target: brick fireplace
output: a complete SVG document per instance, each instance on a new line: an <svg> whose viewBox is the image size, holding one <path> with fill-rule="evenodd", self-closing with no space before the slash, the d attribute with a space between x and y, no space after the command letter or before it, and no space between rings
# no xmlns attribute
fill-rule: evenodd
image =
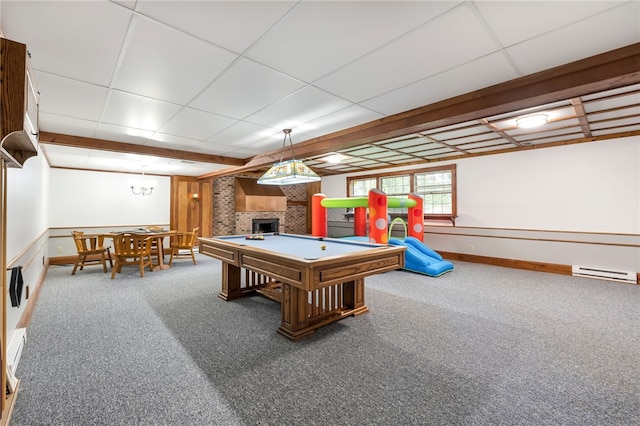
<svg viewBox="0 0 640 426"><path fill-rule="evenodd" d="M236 185L236 178L232 176L226 176L213 179L214 202L213 227L213 235L252 234L252 219L270 219L275 218L279 219L278 232L285 233L303 234L307 232L307 189L311 184L292 185L282 187L287 199L286 211L240 211L235 208L236 195L235 191Z"/></svg>

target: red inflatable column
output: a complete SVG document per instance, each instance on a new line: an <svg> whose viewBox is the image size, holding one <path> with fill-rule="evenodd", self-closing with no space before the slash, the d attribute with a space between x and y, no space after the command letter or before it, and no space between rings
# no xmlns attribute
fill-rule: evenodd
<svg viewBox="0 0 640 426"><path fill-rule="evenodd" d="M366 236L366 219L367 221L366 212L366 207L354 207L354 236Z"/></svg>
<svg viewBox="0 0 640 426"><path fill-rule="evenodd" d="M369 240L376 243L385 244L388 242L388 237L387 233L388 227L387 202L387 197L385 193L376 189L371 189L368 194L369 214Z"/></svg>
<svg viewBox="0 0 640 426"><path fill-rule="evenodd" d="M326 195L319 193L312 195L312 213L311 217L312 225L312 235L320 237L326 237L328 232L327 217L327 208L321 205L322 200L326 198Z"/></svg>
<svg viewBox="0 0 640 426"><path fill-rule="evenodd" d="M423 242L424 236L424 229L423 206L423 198L416 194L409 194L408 198L416 201L416 206L408 208L408 227L407 234Z"/></svg>

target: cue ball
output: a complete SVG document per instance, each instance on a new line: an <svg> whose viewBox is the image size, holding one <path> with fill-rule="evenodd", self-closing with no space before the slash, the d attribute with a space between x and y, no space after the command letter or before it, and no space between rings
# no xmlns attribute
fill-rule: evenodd
<svg viewBox="0 0 640 426"><path fill-rule="evenodd" d="M325 246L324 244L320 246L321 251L322 250L326 250L326 244Z"/></svg>

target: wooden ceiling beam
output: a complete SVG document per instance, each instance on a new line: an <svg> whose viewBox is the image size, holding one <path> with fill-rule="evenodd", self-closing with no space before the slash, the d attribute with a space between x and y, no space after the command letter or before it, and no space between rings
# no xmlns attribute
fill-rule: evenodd
<svg viewBox="0 0 640 426"><path fill-rule="evenodd" d="M625 47L536 73L418 108L373 121L341 131L308 140L294 145L295 157L301 159L383 140L488 117L582 96L593 93L622 87L640 83L640 42ZM242 166L222 170L201 176L208 177L231 175L268 167L279 160L282 155L281 149L254 156ZM285 151L284 160L292 158Z"/></svg>
<svg viewBox="0 0 640 426"><path fill-rule="evenodd" d="M208 163L221 164L231 166L241 166L245 163L242 159L185 151L162 148L133 144L83 137L61 134L46 132L40 132L39 137L40 143L48 144L100 150L105 151L144 155L181 160Z"/></svg>

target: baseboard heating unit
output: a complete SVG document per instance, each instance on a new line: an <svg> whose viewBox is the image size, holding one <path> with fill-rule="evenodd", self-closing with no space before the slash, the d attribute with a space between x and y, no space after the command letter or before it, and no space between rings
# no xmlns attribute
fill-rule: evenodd
<svg viewBox="0 0 640 426"><path fill-rule="evenodd" d="M15 374L24 346L26 342L26 328L19 328L14 331L13 336L7 348L7 365L10 370Z"/></svg>
<svg viewBox="0 0 640 426"><path fill-rule="evenodd" d="M637 284L637 275L635 272L614 270L603 268L591 267L575 265L572 265L572 275L575 276L592 278L615 281L627 283Z"/></svg>

